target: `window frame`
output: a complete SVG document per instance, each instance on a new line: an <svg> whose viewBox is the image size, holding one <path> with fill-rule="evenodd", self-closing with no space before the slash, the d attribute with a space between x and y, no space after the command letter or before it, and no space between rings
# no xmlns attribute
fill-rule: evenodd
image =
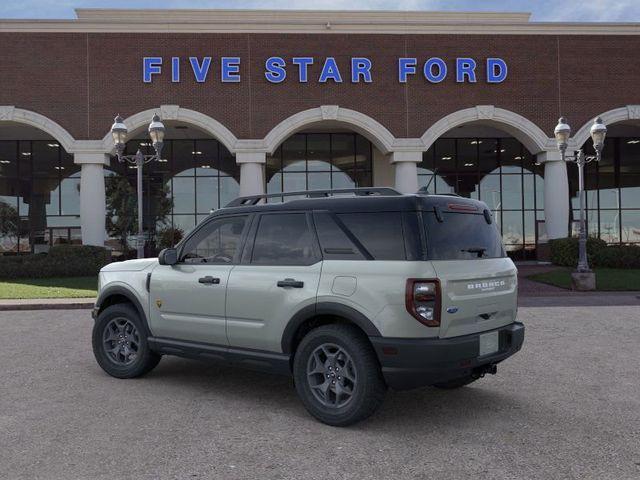
<svg viewBox="0 0 640 480"><path fill-rule="evenodd" d="M178 247L178 260L177 264L182 265L190 265L194 266L203 265L238 265L240 261L248 236L249 231L253 223L254 214L248 213L238 213L234 214L229 214L213 216L199 225L187 236L181 241ZM212 224L237 217L247 217L240 238L240 244L230 263L188 263L184 261L184 250L191 241L197 237L198 243L204 239L210 232Z"/></svg>
<svg viewBox="0 0 640 480"><path fill-rule="evenodd" d="M309 266L313 265L323 260L318 237L312 217L312 211L289 210L285 211L256 213L253 218L247 236L240 261L241 265L250 265L253 267L262 267L277 266L286 267ZM252 263L252 258L258 230L261 220L264 216L282 215L293 214L304 215L307 226L310 231L312 239L311 241L313 252L313 257L309 262L292 264L272 263Z"/></svg>

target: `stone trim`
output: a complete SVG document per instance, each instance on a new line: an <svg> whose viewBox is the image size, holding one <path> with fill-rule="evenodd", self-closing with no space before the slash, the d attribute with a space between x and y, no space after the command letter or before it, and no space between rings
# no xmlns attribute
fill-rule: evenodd
<svg viewBox="0 0 640 480"><path fill-rule="evenodd" d="M630 120L640 120L640 105L628 105L623 107L618 108L607 111L593 117L580 128L571 139L569 146L569 150L576 150L582 148L582 146L590 137L590 130L594 119L599 115L602 119L604 124L608 126L615 123Z"/></svg>
<svg viewBox="0 0 640 480"><path fill-rule="evenodd" d="M36 112L15 107L16 106L0 106L0 122L7 121L19 123L32 126L41 130L49 134L69 153L73 153L74 149L75 140L68 131L54 121Z"/></svg>
<svg viewBox="0 0 640 480"><path fill-rule="evenodd" d="M231 153L235 154L237 139L235 135L226 127L221 123L213 118L199 112L174 105L162 105L157 108L150 109L137 113L125 119L124 122L130 132L147 126L155 113L159 113L163 120L171 120L183 122L199 128L211 135L223 144ZM110 131L108 131L102 140L102 147L105 152L111 154L115 153L115 149Z"/></svg>
<svg viewBox="0 0 640 480"><path fill-rule="evenodd" d="M331 123L346 126L369 139L382 153L386 154L392 151L396 139L387 128L372 118L357 111L332 105L324 105L319 107L301 111L285 119L275 126L263 139L263 146L268 153L273 153L281 143L293 134L311 125L321 122Z"/></svg>
<svg viewBox="0 0 640 480"><path fill-rule="evenodd" d="M490 105L481 105L461 110L451 113L436 122L420 137L427 150L435 141L452 128L472 122L479 122L495 126L505 131L522 142L529 151L534 153L555 148L555 140L548 137L542 129L526 118L516 113Z"/></svg>

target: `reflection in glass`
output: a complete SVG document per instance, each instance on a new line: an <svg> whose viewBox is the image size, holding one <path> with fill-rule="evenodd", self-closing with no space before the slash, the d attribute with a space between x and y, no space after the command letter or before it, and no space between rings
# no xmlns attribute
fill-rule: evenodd
<svg viewBox="0 0 640 480"><path fill-rule="evenodd" d="M372 186L372 146L368 140L356 133L300 133L290 137L271 155L266 158L266 193L288 192L301 190L334 189Z"/></svg>

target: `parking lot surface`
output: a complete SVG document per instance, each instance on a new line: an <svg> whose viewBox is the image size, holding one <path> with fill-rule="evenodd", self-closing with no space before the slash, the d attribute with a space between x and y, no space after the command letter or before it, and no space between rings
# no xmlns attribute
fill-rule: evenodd
<svg viewBox="0 0 640 480"><path fill-rule="evenodd" d="M381 410L368 421L346 429L328 427L311 419L297 399L291 379L168 357L146 378L119 381L104 374L95 363L90 348L91 319L87 310L57 311L0 312L0 478L15 479L328 479L562 478L640 479L640 306L522 307L518 315L528 328L523 351L499 366L498 373L457 391L440 391L433 388L389 393Z"/></svg>

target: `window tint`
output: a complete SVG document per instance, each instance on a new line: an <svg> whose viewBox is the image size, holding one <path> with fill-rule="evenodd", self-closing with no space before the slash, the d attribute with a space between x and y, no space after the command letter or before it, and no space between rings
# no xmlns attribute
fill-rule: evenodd
<svg viewBox="0 0 640 480"><path fill-rule="evenodd" d="M362 260L365 258L357 247L335 221L331 214L324 212L314 213L314 220L322 250L323 258L327 260Z"/></svg>
<svg viewBox="0 0 640 480"><path fill-rule="evenodd" d="M241 236L247 220L247 216L236 216L212 221L187 242L183 251L183 261L186 263L200 263L229 264L233 263L235 256L238 252L240 245Z"/></svg>
<svg viewBox="0 0 640 480"><path fill-rule="evenodd" d="M381 212L379 213L359 213L339 214L338 217L357 239L376 260L406 260L406 256L403 235L402 221L400 212Z"/></svg>
<svg viewBox="0 0 640 480"><path fill-rule="evenodd" d="M480 258L497 258L505 256L499 233L495 223L488 224L483 214L458 213L442 212L443 221L439 222L433 212L423 213L424 222L427 236L427 246L429 258L433 260L476 260Z"/></svg>
<svg viewBox="0 0 640 480"><path fill-rule="evenodd" d="M269 214L261 216L254 244L251 263L269 265L308 265L314 263L318 260L315 250L313 237L304 212L294 214Z"/></svg>

